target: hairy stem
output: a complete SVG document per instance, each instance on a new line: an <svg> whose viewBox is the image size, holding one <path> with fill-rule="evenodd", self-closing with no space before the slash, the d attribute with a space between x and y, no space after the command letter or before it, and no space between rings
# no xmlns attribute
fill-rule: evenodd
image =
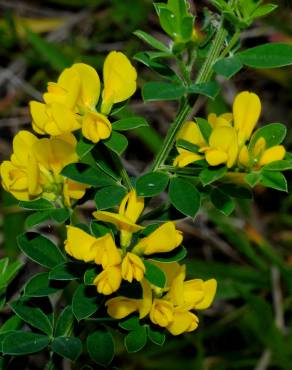
<svg viewBox="0 0 292 370"><path fill-rule="evenodd" d="M167 158L171 149L172 149L177 134L182 125L186 119L192 111L192 107L184 97L179 112L175 120L172 124L165 138L161 148L157 155L155 159L152 167L152 171L157 171ZM227 31L221 25L213 41L206 59L200 71L195 82L196 84L208 82L211 78L213 74L212 66L216 60L219 56L224 43L225 39L227 35Z"/></svg>

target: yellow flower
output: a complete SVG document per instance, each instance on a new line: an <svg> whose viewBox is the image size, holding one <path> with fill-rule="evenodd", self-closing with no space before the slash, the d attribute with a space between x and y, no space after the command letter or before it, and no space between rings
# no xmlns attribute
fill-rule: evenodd
<svg viewBox="0 0 292 370"><path fill-rule="evenodd" d="M132 252L136 254L143 255L150 255L156 253L165 253L171 251L180 245L183 239L182 232L176 229L174 222L169 221L164 224L160 226L153 232L139 241L137 245L133 248Z"/></svg>
<svg viewBox="0 0 292 370"><path fill-rule="evenodd" d="M27 168L23 168L16 166L10 161L4 161L0 167L0 173L4 190L11 193L16 199L23 201L27 201L33 198L38 196L43 191L37 179L38 175L38 170L35 165L36 164L32 160L29 172Z"/></svg>
<svg viewBox="0 0 292 370"><path fill-rule="evenodd" d="M126 297L121 296L115 297L106 301L105 306L106 304L108 314L112 317L116 319L121 319L129 315L134 312L138 311L140 319L141 319L148 315L151 309L152 305L152 291L149 283L144 279L141 282L142 289L143 291L143 295L142 299L134 299Z"/></svg>
<svg viewBox="0 0 292 370"><path fill-rule="evenodd" d="M136 196L135 190L131 190L123 199L119 208L119 214L105 211L97 211L92 214L97 220L114 224L120 231L121 247L128 247L131 241L132 234L145 228L140 226L135 223L143 210L144 206L144 199Z"/></svg>
<svg viewBox="0 0 292 370"><path fill-rule="evenodd" d="M72 111L66 106L59 103L55 102L51 104L45 104L35 101L30 101L30 110L32 117L32 126L35 132L42 135L47 134L55 136L74 131L80 128L81 124L80 117Z"/></svg>
<svg viewBox="0 0 292 370"><path fill-rule="evenodd" d="M237 158L238 152L238 144L236 130L232 127L221 126L214 129L211 134L209 140L209 146L200 150L205 153L205 157L208 164L212 166L216 166L222 164L226 164L229 169L235 164Z"/></svg>
<svg viewBox="0 0 292 370"><path fill-rule="evenodd" d="M206 146L206 143L197 124L192 121L188 121L184 123L177 136L177 140L181 139L189 142L196 145L200 148ZM179 155L174 159L173 166L184 167L189 164L203 159L203 155L191 152L191 151L181 148L177 148Z"/></svg>
<svg viewBox="0 0 292 370"><path fill-rule="evenodd" d="M67 238L65 242L65 250L68 254L76 259L81 260L85 262L90 262L95 260L97 254L98 248L96 244L96 238L90 235L84 231L76 227L72 226L67 226Z"/></svg>
<svg viewBox="0 0 292 370"><path fill-rule="evenodd" d="M202 310L209 308L213 301L215 296L217 287L217 283L215 279L210 279L206 281L199 279L195 279L191 280L184 281L183 288L183 297L185 303L191 305L191 309Z"/></svg>
<svg viewBox="0 0 292 370"><path fill-rule="evenodd" d="M160 299L154 298L150 313L150 319L153 323L158 325L162 327L166 327L173 321L174 315L174 308L172 303L163 299Z"/></svg>
<svg viewBox="0 0 292 370"><path fill-rule="evenodd" d="M137 74L135 69L131 64L127 57L121 52L112 51L105 60L103 71L104 87L102 95L101 114L95 111L100 95L100 80L96 71L90 66L83 63L77 63L66 69L61 73L56 83L49 81L47 91L43 96L45 104L35 101L30 102L30 109L32 117L32 125L34 130L40 134L47 134L55 136L74 131L82 127L83 136L94 143L107 138L111 135L111 124L105 115L109 114L113 105L128 99L136 90L136 84Z"/></svg>
<svg viewBox="0 0 292 370"><path fill-rule="evenodd" d="M59 76L57 83L50 82L48 85L48 90L43 97L46 104L59 103L74 111L78 108L78 111L83 111L87 109L94 109L98 101L100 93L100 79L95 69L88 65L83 63L75 63L70 68L66 68Z"/></svg>
<svg viewBox="0 0 292 370"><path fill-rule="evenodd" d="M69 179L65 179L63 185L63 191L64 203L66 207L71 207L71 200L78 200L82 198L83 197L88 186L80 183L78 183Z"/></svg>
<svg viewBox="0 0 292 370"><path fill-rule="evenodd" d="M118 290L121 284L122 279L120 266L116 266L110 266L103 270L95 279L93 283L96 287L97 288L97 292L104 295L109 295Z"/></svg>
<svg viewBox="0 0 292 370"><path fill-rule="evenodd" d="M135 280L140 281L143 279L145 271L146 270L143 262L140 257L128 251L126 255L123 259L121 267L122 274L122 278L127 281L132 282L134 278Z"/></svg>
<svg viewBox="0 0 292 370"><path fill-rule="evenodd" d="M121 257L121 252L116 246L112 236L109 232L103 236L95 239L95 244L97 247L97 252L95 257L95 261L97 264L101 264L104 269L109 266L112 266L120 264L122 260Z"/></svg>
<svg viewBox="0 0 292 370"><path fill-rule="evenodd" d="M37 142L35 142L31 149L33 155L36 159L39 165L49 171L55 174L59 174L64 167L70 163L78 162L78 157L75 151L77 142L73 134L64 134L56 137L46 138L39 139Z"/></svg>
<svg viewBox="0 0 292 370"><path fill-rule="evenodd" d="M82 121L82 132L83 136L92 142L95 143L99 142L101 140L106 139L110 136L112 129L110 121L109 121L105 115L95 112L87 112L83 118Z"/></svg>
<svg viewBox="0 0 292 370"><path fill-rule="evenodd" d="M61 170L68 164L73 162L77 162L78 158L75 152L77 142L75 138L72 134L64 134L56 137L39 139L28 131L21 131L14 137L13 144L14 153L11 156L11 161L4 161L1 166L0 172L4 189L13 194L17 199L24 200L29 200L41 195L47 199L54 200L60 195L62 195L62 187L65 182L68 184L64 187L64 197L66 205L70 205L70 195L75 199L81 198L85 192L86 186L82 185L77 185L75 182L67 180L60 175Z"/></svg>
<svg viewBox="0 0 292 370"><path fill-rule="evenodd" d="M238 133L238 142L240 147L249 139L259 118L261 111L261 103L259 97L254 93L244 91L236 95L233 105L234 128Z"/></svg>
<svg viewBox="0 0 292 370"><path fill-rule="evenodd" d="M77 259L82 260L85 262L95 261L96 264L100 264L104 269L108 267L120 264L122 260L120 251L119 251L114 242L112 235L108 233L101 237L96 238L82 230L76 227L72 226L67 226L67 239L65 242L65 249L68 254Z"/></svg>
<svg viewBox="0 0 292 370"><path fill-rule="evenodd" d="M214 129L218 127L231 127L232 125L232 121L233 117L232 113L224 113L220 115L217 116L215 113L210 113L208 116L208 121L211 127Z"/></svg>
<svg viewBox="0 0 292 370"><path fill-rule="evenodd" d="M166 329L174 336L179 335L185 332L190 332L195 330L198 326L199 321L198 317L187 309L180 307L175 307L173 311L173 320L167 325Z"/></svg>
<svg viewBox="0 0 292 370"><path fill-rule="evenodd" d="M107 308L107 312L109 316L116 319L120 319L124 318L134 312L138 310L139 304L139 300L137 299L133 299L121 296L120 296L112 298L106 301L105 305Z"/></svg>
<svg viewBox="0 0 292 370"><path fill-rule="evenodd" d="M37 162L32 152L32 148L38 140L34 135L27 131L22 130L13 138L13 147L14 151L11 157L11 161L4 161L0 167L0 172L2 181L2 185L4 189L12 194L17 199L26 201L34 198L41 194L42 190L40 177L40 173Z"/></svg>
<svg viewBox="0 0 292 370"><path fill-rule="evenodd" d="M103 68L103 75L104 87L102 95L102 99L101 112L106 115L110 112L113 105L126 100L134 94L136 90L136 84L137 74L135 69L132 65L127 57L123 53L115 51L111 51L108 55L105 60Z"/></svg>
<svg viewBox="0 0 292 370"><path fill-rule="evenodd" d="M259 168L263 166L272 162L284 159L286 151L283 145L276 145L266 149L266 142L264 138L260 137L256 142L254 146L250 150L245 144L241 149L239 154L238 161L239 166L250 168Z"/></svg>

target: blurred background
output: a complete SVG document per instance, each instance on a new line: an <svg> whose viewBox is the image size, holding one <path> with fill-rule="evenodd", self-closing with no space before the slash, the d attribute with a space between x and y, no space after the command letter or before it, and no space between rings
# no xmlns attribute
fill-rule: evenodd
<svg viewBox="0 0 292 370"><path fill-rule="evenodd" d="M240 201L236 211L228 218L210 209L199 214L195 221L181 220L179 226L185 233L185 244L191 253L188 263L191 278L216 278L219 283L217 299L212 308L200 318L201 324L197 331L178 338L169 337L163 348L149 345L138 354L128 355L120 345L115 365L121 369L174 369L210 369L214 370L237 369L292 369L292 335L291 330L292 296L292 276L289 267L292 263L292 195L256 188L253 207ZM157 18L151 0L54 0L30 1L0 0L0 162L9 158L11 151L12 138L20 130L30 128L29 100L40 100L48 81L54 81L63 68L80 61L90 64L100 72L105 55L112 50L121 50L131 57L136 53L148 48L132 34L137 29L141 29L168 43L165 35L161 33ZM222 95L202 108L198 115L204 116L210 111L218 113L227 111L236 93L245 89L256 92L262 99L263 111L260 122L265 123L280 122L287 125L288 133L285 144L288 150L292 150L292 68L284 68L276 70L262 70L244 69L231 81L223 81ZM171 102L143 103L139 89L131 101L130 107L136 114L144 116L150 124L151 129L137 129L129 134L130 144L126 154L126 165L131 175L143 174L158 148L176 112L176 104ZM256 22L253 26L242 34L242 45L248 47L273 41L292 43L292 0L279 0L277 10L269 16ZM12 259L20 258L15 237L25 229L25 220L29 213L17 207L17 201L1 189L0 212L0 257L8 256ZM208 1L191 1L191 7L197 14L196 28L200 31L205 7L209 5ZM36 267L28 263L12 287L11 296L19 288ZM138 70L140 88L143 83L158 78L153 72L134 62ZM42 232L57 236L63 232L50 223L41 226ZM29 360L26 369L43 369L43 361L41 357ZM24 364L17 361L13 369L24 369ZM4 310L0 318L4 321L10 311ZM292 175L288 174L288 185L291 192ZM88 209L83 211L86 218Z"/></svg>

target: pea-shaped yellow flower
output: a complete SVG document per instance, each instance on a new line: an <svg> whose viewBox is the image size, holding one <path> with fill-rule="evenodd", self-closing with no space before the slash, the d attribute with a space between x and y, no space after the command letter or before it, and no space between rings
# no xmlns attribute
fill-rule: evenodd
<svg viewBox="0 0 292 370"><path fill-rule="evenodd" d="M149 316L151 321L155 324L156 324L162 327L166 327L173 321L174 315L174 308L172 303L166 300L162 299L157 299L156 297L153 302Z"/></svg>
<svg viewBox="0 0 292 370"><path fill-rule="evenodd" d="M123 259L121 267L122 269L122 278L127 281L132 282L134 278L135 280L140 281L143 279L145 271L146 270L143 262L141 258L133 253L129 252L127 252L127 253Z"/></svg>
<svg viewBox="0 0 292 370"><path fill-rule="evenodd" d="M128 99L136 90L136 85L137 73L127 57L121 52L112 51L105 59L103 71L103 87L101 107L101 113L96 111L96 105L98 104L100 96L100 80L97 72L89 65L82 63L73 64L70 68L66 68L60 75L56 83L49 81L47 91L43 96L44 103L34 101L30 102L30 109L33 120L32 125L34 130L40 134L59 135L77 130L82 128L83 136L94 143L106 139L110 136L112 128L107 116L111 111L113 104L121 102Z"/></svg>
<svg viewBox="0 0 292 370"><path fill-rule="evenodd" d="M233 111L234 127L238 134L238 142L240 147L248 140L249 140L261 113L261 103L259 97L254 93L244 91L236 95L233 105Z"/></svg>
<svg viewBox="0 0 292 370"><path fill-rule="evenodd" d="M133 249L133 253L141 255L150 255L156 253L164 253L172 251L180 245L183 239L182 232L176 229L174 222L169 221L164 224L160 226L154 231L147 236L143 238L138 242Z"/></svg>
<svg viewBox="0 0 292 370"><path fill-rule="evenodd" d="M144 198L140 197L137 197L135 190L132 190L124 197L120 205L118 213L116 213L105 211L97 211L92 214L97 220L114 224L120 231L120 238L122 247L128 247L131 241L132 234L143 229L145 227L135 224L144 208Z"/></svg>
<svg viewBox="0 0 292 370"><path fill-rule="evenodd" d="M214 129L211 134L209 140L209 146L200 150L205 153L205 158L209 165L216 166L221 164L225 164L229 168L233 167L236 162L238 153L238 141L236 132L234 128L230 127L221 126Z"/></svg>
<svg viewBox="0 0 292 370"><path fill-rule="evenodd" d="M245 144L241 149L238 160L238 165L247 168L259 168L272 162L284 159L286 151L283 145L277 145L267 148L266 147L266 140L262 137L260 137L252 148L248 148Z"/></svg>
<svg viewBox="0 0 292 370"><path fill-rule="evenodd" d="M122 280L120 264L116 266L110 266L105 269L98 275L97 276L93 282L94 286L96 284L97 292L104 295L109 295L118 290L120 287Z"/></svg>

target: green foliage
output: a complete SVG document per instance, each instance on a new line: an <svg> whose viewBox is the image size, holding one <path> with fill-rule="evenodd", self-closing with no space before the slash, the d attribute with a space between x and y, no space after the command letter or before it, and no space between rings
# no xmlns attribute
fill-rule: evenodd
<svg viewBox="0 0 292 370"><path fill-rule="evenodd" d="M18 244L21 250L31 259L36 262L45 267L52 268L65 261L65 258L58 247L52 242L48 239L44 237L40 234L32 232L21 234L18 239Z"/></svg>
<svg viewBox="0 0 292 370"><path fill-rule="evenodd" d="M194 185L187 181L180 178L172 178L170 182L169 191L169 198L174 207L182 213L187 216L194 217L198 211L200 206L200 194Z"/></svg>
<svg viewBox="0 0 292 370"><path fill-rule="evenodd" d="M155 172L151 173L148 173L142 176L138 179L136 184L137 194L139 196L148 197L152 197L157 195L163 192L167 186L169 181L169 177L168 174L160 172Z"/></svg>
<svg viewBox="0 0 292 370"><path fill-rule="evenodd" d="M140 351L146 344L147 340L147 333L146 328L145 326L141 326L136 329L131 331L126 335L125 340L125 347L127 351L127 352L132 353Z"/></svg>
<svg viewBox="0 0 292 370"><path fill-rule="evenodd" d="M159 267L152 263L146 260L143 261L146 268L145 275L144 275L147 280L152 284L158 287L163 288L165 287L166 279L166 277L164 273Z"/></svg>
<svg viewBox="0 0 292 370"><path fill-rule="evenodd" d="M101 328L100 329L89 335L87 339L87 347L89 354L93 361L102 366L106 367L110 364L113 359L115 351L115 347L113 338L110 332L105 329Z"/></svg>

